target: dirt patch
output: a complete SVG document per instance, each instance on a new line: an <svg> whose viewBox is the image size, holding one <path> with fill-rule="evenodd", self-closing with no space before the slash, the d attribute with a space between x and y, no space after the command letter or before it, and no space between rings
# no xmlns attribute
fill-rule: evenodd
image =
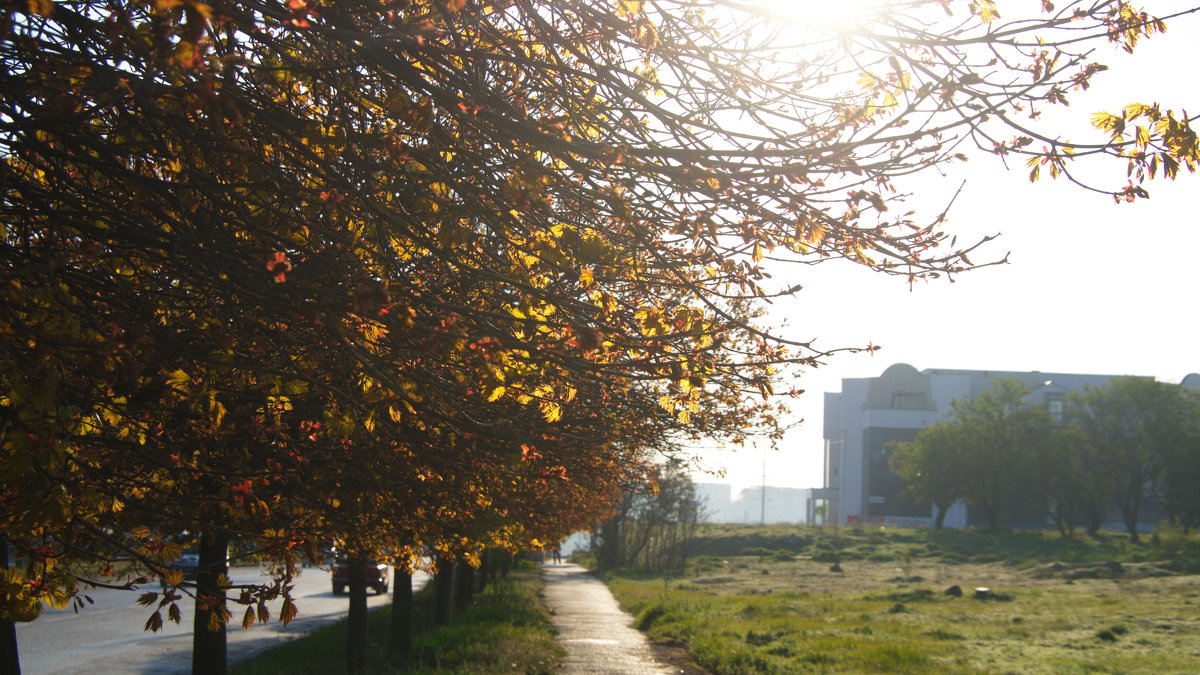
<svg viewBox="0 0 1200 675"><path fill-rule="evenodd" d="M1033 579L1064 579L1068 580L1085 579L1131 579L1154 578L1169 576L1177 576L1177 573L1156 563L1122 563L1113 561L1098 563L1070 563L1056 562L1047 564L1034 569L1029 573Z"/></svg>
<svg viewBox="0 0 1200 675"><path fill-rule="evenodd" d="M714 672L704 668L696 663L683 643L675 641L652 641L650 643L651 650L658 661L671 668L673 672L683 675L714 675Z"/></svg>

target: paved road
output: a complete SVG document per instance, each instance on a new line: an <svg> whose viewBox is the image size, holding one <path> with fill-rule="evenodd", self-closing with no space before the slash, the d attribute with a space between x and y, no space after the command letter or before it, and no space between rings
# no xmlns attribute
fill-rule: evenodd
<svg viewBox="0 0 1200 675"><path fill-rule="evenodd" d="M16 626L23 675L64 675L86 672L95 675L122 674L123 675L190 673L192 610L191 602L181 602L183 617L180 626L169 622L157 633L144 632L142 627L152 611L135 603L138 593L100 589L86 592L97 602L76 614L70 610L45 610L37 621ZM329 571L319 568L306 568L297 579L294 594L300 613L285 629L277 619L279 603L272 605L272 621L243 631L240 626L243 609L231 603L234 616L229 629L229 658L231 663L248 658L344 616L348 601L346 596L334 596L331 591ZM235 568L230 576L234 584L253 582L263 577L258 569ZM375 607L390 603L390 595L378 596L368 592L368 605ZM428 578L419 572L414 578L414 587L420 587Z"/></svg>
<svg viewBox="0 0 1200 675"><path fill-rule="evenodd" d="M552 619L559 632L558 641L568 653L566 660L560 665L560 672L566 675L596 674L647 675L664 675L680 672L655 660L645 636L633 628L633 618L622 610L606 586L580 566L568 563L556 564L547 563L542 566L545 602L552 611Z"/></svg>

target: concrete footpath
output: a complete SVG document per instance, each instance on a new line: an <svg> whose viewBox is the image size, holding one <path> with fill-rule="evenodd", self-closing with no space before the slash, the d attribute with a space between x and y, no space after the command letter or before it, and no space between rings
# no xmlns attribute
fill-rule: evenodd
<svg viewBox="0 0 1200 675"><path fill-rule="evenodd" d="M558 642L567 652L567 657L559 666L559 672L568 675L599 673L610 674L663 675L682 672L656 661L646 637L633 627L633 618L622 610L604 583L591 576L583 567L568 563L544 563L541 568L545 584L544 601L552 613L553 622L559 633Z"/></svg>

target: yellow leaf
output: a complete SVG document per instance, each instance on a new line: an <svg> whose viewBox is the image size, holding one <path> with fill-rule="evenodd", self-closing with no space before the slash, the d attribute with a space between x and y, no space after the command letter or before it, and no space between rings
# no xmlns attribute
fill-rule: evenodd
<svg viewBox="0 0 1200 675"><path fill-rule="evenodd" d="M1144 115L1148 115L1154 111L1154 106L1149 105L1142 103L1132 103L1124 107L1124 114L1127 119L1135 119Z"/></svg>
<svg viewBox="0 0 1200 675"><path fill-rule="evenodd" d="M551 401L542 401L538 406L547 422L555 422L562 418L562 408L558 403Z"/></svg>
<svg viewBox="0 0 1200 675"><path fill-rule="evenodd" d="M1000 16L994 0L978 0L976 7L981 21L988 25Z"/></svg>
<svg viewBox="0 0 1200 675"><path fill-rule="evenodd" d="M501 385L494 388L490 393L487 400L490 402L494 402L500 398L504 395L506 391L506 386Z"/></svg>
<svg viewBox="0 0 1200 675"><path fill-rule="evenodd" d="M52 15L54 8L54 4L53 0L28 0L28 9L30 13L44 17L49 17Z"/></svg>
<svg viewBox="0 0 1200 675"><path fill-rule="evenodd" d="M212 417L213 425L215 427L219 427L222 423L224 417L226 413L226 409L223 404L216 400L214 393L210 398L209 412Z"/></svg>
<svg viewBox="0 0 1200 675"><path fill-rule="evenodd" d="M190 384L191 380L190 376L184 371L180 369L169 373L165 384L184 391L188 390L186 385Z"/></svg>
<svg viewBox="0 0 1200 675"><path fill-rule="evenodd" d="M1149 145L1151 138L1150 132L1146 127L1140 126L1135 126L1136 134L1136 143L1138 147L1144 149Z"/></svg>

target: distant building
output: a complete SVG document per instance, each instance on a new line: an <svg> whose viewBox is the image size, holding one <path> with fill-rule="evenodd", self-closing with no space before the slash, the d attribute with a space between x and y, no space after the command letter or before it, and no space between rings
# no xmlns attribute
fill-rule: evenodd
<svg viewBox="0 0 1200 675"><path fill-rule="evenodd" d="M1056 373L934 369L918 370L902 362L886 369L879 377L843 379L841 392L825 393L823 430L824 446L825 488L814 493L819 510L823 510L825 523L870 523L904 525L932 525L932 506L914 503L902 497L903 481L889 470L884 446L891 441L912 441L923 428L944 419L954 399L976 397L991 388L993 381L1001 377L1022 381L1031 391L1031 401L1045 405L1050 414L1062 420L1064 394L1088 386L1101 387L1117 376ZM949 510L944 524L948 527L963 527L970 524L966 506L959 504Z"/></svg>
<svg viewBox="0 0 1200 675"><path fill-rule="evenodd" d="M740 491L737 502L740 519L735 522L770 524L793 523L810 523L808 504L811 494L811 489L777 487L769 486L754 486Z"/></svg>
<svg viewBox="0 0 1200 675"><path fill-rule="evenodd" d="M806 489L769 486L757 486L743 489L736 499L731 499L731 486L724 484L700 483L695 485L697 495L704 503L704 522L715 523L771 524L812 522L811 503L812 490Z"/></svg>
<svg viewBox="0 0 1200 675"><path fill-rule="evenodd" d="M702 505L701 512L701 522L717 523L730 522L726 520L732 504L732 488L729 484L711 483L696 483L695 487L696 495Z"/></svg>

